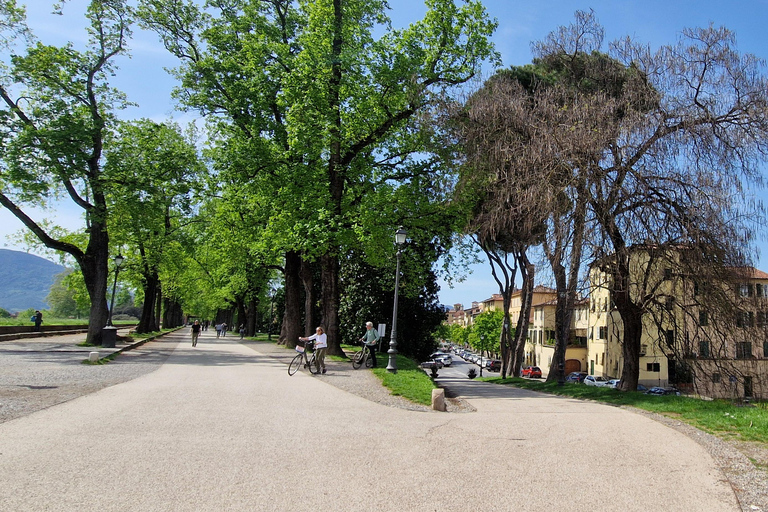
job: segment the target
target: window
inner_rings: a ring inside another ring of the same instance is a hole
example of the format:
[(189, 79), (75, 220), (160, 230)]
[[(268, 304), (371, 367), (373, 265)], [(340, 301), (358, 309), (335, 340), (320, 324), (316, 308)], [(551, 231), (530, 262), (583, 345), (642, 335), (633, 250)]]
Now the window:
[(647, 346), (646, 344), (642, 344), (640, 348), (640, 356), (644, 356), (647, 352)]
[(668, 330), (665, 332), (666, 342), (669, 347), (673, 347), (674, 346), (675, 338), (675, 331), (673, 330)]
[(761, 284), (755, 284), (755, 295), (758, 297), (765, 297), (765, 286)]
[(763, 344), (763, 356), (764, 358), (768, 358), (768, 341), (764, 341)]
[(741, 311), (737, 313), (736, 323), (737, 327), (743, 328), (752, 327), (754, 326), (754, 312)]
[(738, 286), (738, 292), (739, 296), (744, 297), (749, 297), (753, 296), (753, 285), (749, 284), (742, 284)]
[(599, 335), (598, 339), (607, 339), (607, 326), (600, 326), (599, 329)]
[(737, 342), (736, 345), (736, 359), (747, 359), (752, 357), (752, 346), (751, 342)]
[(710, 350), (709, 341), (703, 340), (699, 342), (699, 356), (703, 358), (709, 358), (710, 356)]
[(694, 296), (698, 296), (700, 292), (699, 285), (700, 284), (696, 281), (694, 281), (693, 284), (693, 294)]
[(647, 371), (650, 372), (660, 372), (660, 363), (656, 362), (657, 363), (647, 363)]
[(672, 277), (672, 269), (670, 268), (665, 268), (664, 271), (664, 280), (670, 280)]
[(712, 383), (720, 383), (721, 381), (721, 374), (719, 373), (713, 373), (711, 376)]
[(670, 297), (666, 297), (665, 303), (665, 307), (667, 311), (672, 311), (674, 307), (675, 301), (675, 297), (669, 296)]
[(708, 316), (706, 311), (700, 311), (699, 314), (699, 325), (702, 326), (707, 326), (708, 324)]

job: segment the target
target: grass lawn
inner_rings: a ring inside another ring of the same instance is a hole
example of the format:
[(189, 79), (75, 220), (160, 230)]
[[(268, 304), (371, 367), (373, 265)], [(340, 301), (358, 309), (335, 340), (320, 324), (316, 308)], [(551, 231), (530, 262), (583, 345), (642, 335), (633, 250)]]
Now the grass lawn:
[[(389, 389), (393, 396), (401, 396), (415, 403), (426, 405), (430, 405), (432, 391), (436, 386), (430, 377), (419, 367), (417, 362), (398, 353), (397, 358), (397, 373), (390, 373), (383, 367), (373, 368), (373, 374), (379, 378), (384, 386)], [(362, 345), (342, 345), (342, 349), (346, 352), (356, 352), (362, 349)], [(269, 341), (266, 334), (258, 333), (257, 335), (247, 338), (258, 341)], [(346, 357), (329, 355), (327, 358), (334, 361), (345, 362), (351, 361)], [(385, 353), (379, 353), (376, 358), (382, 362), (388, 357)], [(277, 341), (277, 336), (273, 335), (272, 339), (273, 343)]]
[(624, 392), (609, 388), (594, 387), (577, 384), (567, 384), (560, 386), (555, 383), (544, 383), (521, 378), (483, 378), (488, 382), (519, 387), (536, 391), (584, 399), (588, 399), (615, 405), (630, 406), (675, 418), (720, 437), (727, 439), (756, 442), (768, 445), (768, 402), (746, 406), (723, 400), (704, 400), (682, 396), (655, 396), (637, 392)]

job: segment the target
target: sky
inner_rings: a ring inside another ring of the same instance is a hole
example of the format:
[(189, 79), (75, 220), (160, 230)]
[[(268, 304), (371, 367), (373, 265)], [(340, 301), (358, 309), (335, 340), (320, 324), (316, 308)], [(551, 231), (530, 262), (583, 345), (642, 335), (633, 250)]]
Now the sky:
[[(605, 43), (628, 35), (655, 48), (675, 42), (683, 29), (691, 27), (724, 26), (735, 32), (739, 51), (768, 60), (768, 38), (765, 33), (768, 16), (768, 0), (632, 0), (553, 1), (547, 0), (485, 0), (484, 4), (489, 14), (499, 22), (493, 41), (501, 56), (503, 67), (531, 62), (530, 43), (544, 38), (557, 27), (571, 23), (575, 10), (592, 10), (605, 29)], [(130, 58), (121, 58), (113, 84), (125, 92), (130, 100), (139, 104), (121, 113), (124, 119), (148, 118), (157, 121), (172, 119), (184, 123), (194, 119), (191, 114), (176, 111), (170, 93), (176, 82), (165, 70), (177, 64), (158, 41), (156, 35), (135, 29)], [(46, 44), (63, 44), (69, 41), (80, 48), (85, 40), (83, 11), (87, 0), (68, 0), (64, 6), (64, 17), (50, 15), (52, 0), (18, 0), (27, 5), (28, 21), (37, 37)], [(467, 278), (452, 288), (441, 280), (440, 302), (449, 306), (461, 302), (466, 308), (474, 301), (481, 301), (499, 291), (486, 262), (468, 267), (468, 271), (456, 271)], [(420, 0), (389, 0), (390, 14), (394, 28), (401, 28), (422, 17), (426, 9)], [(0, 247), (25, 251), (24, 246), (14, 242), (15, 236), (24, 226), (7, 211), (0, 207)], [(66, 205), (60, 205), (54, 211), (34, 213), (33, 218), (37, 220), (44, 216), (53, 219), (60, 225), (73, 229), (84, 226), (78, 210)], [(764, 254), (756, 266), (768, 272), (768, 227), (762, 235), (759, 246)]]

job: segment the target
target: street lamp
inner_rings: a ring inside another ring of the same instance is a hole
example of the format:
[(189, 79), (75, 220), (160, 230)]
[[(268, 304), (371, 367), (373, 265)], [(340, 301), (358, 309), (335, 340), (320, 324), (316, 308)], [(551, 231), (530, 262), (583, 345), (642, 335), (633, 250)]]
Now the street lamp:
[(115, 266), (115, 274), (113, 287), (110, 306), (109, 310), (109, 314), (107, 326), (113, 326), (112, 319), (116, 287), (117, 280), (120, 267), (124, 261), (124, 257), (119, 254), (113, 258)]
[(387, 370), (393, 373), (397, 373), (396, 353), (397, 355), (397, 321), (398, 299), (400, 267), (401, 249), (406, 240), (407, 232), (401, 225), (395, 234), (395, 242), (398, 248), (396, 255), (396, 272), (393, 313), (392, 330), (390, 340), (390, 347), (387, 353), (389, 356)]
[(273, 318), (273, 311), (274, 299), (276, 292), (274, 285), (270, 284), (270, 314), (268, 328), (268, 340), (271, 341)]
[(124, 261), (124, 257), (121, 255), (116, 255), (113, 260), (115, 265), (115, 274), (107, 325), (102, 330), (102, 336), (101, 345), (105, 348), (114, 348), (116, 342), (117, 328), (113, 326), (112, 319), (116, 287), (120, 267)]

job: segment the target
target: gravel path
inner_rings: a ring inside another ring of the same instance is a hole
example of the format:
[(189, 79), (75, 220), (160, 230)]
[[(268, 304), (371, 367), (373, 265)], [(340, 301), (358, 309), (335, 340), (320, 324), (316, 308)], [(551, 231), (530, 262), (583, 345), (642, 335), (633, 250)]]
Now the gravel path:
[[(106, 387), (125, 382), (154, 371), (160, 367), (181, 342), (186, 342), (186, 335), (162, 337), (137, 349), (125, 352), (109, 364), (96, 366), (82, 364), (88, 349), (74, 349), (73, 345), (84, 336), (73, 335), (46, 340), (24, 340), (0, 343), (0, 423), (92, 393)], [(761, 445), (729, 442), (667, 417), (634, 410), (638, 414), (648, 416), (694, 439), (708, 451), (726, 476), (745, 511), (768, 512), (768, 448)], [(317, 377), (341, 389), (380, 404), (430, 414), (436, 414), (428, 408), (391, 395), (369, 371), (352, 369), (350, 363), (327, 360), (328, 373)], [(296, 353), (273, 343), (244, 340), (242, 344), (260, 353), (287, 364)], [(449, 401), (449, 412), (468, 412), (474, 410), (468, 402), (456, 399)], [(200, 342), (206, 342), (206, 338), (214, 335), (205, 332)], [(763, 469), (756, 467), (752, 461), (757, 462)]]

